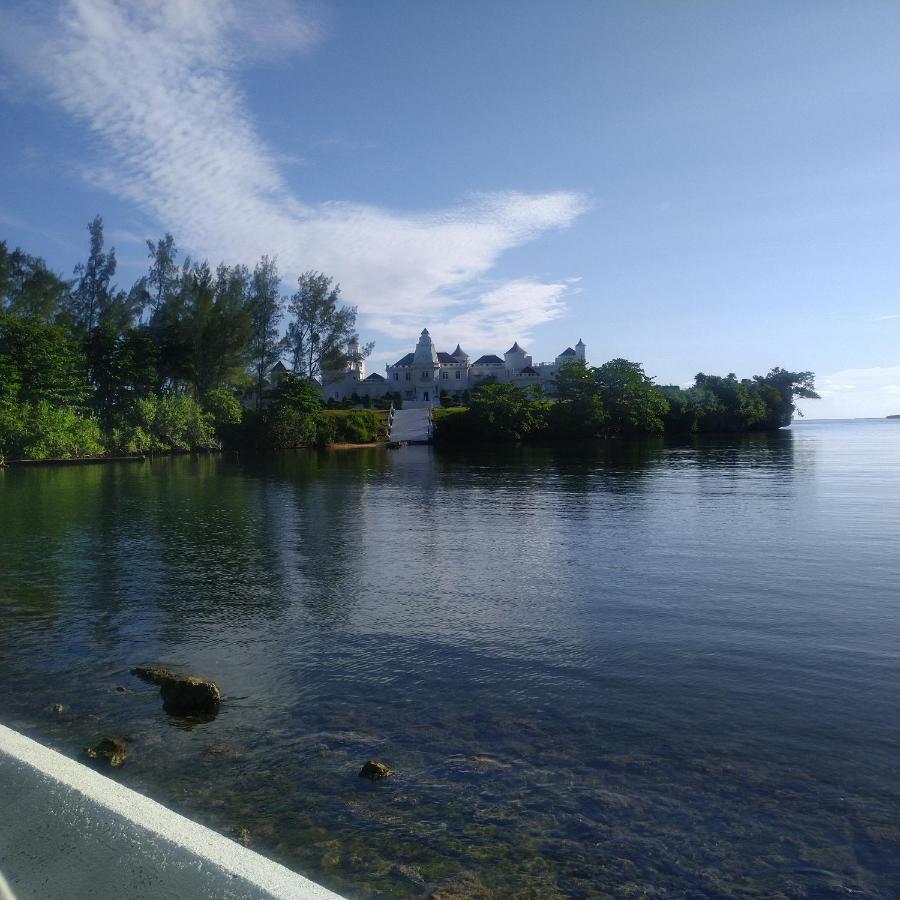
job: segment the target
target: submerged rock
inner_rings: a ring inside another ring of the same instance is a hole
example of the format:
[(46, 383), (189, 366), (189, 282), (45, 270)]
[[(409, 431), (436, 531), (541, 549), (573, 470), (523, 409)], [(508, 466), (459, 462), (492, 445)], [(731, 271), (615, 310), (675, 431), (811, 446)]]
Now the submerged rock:
[(241, 759), (244, 755), (243, 751), (238, 747), (234, 745), (226, 743), (218, 743), (210, 746), (204, 749), (201, 754), (202, 759), (216, 759), (237, 760)]
[(55, 703), (48, 706), (48, 711), (52, 712), (58, 715), (62, 714), (65, 710), (65, 706), (60, 703)]
[(448, 882), (439, 887), (429, 895), (429, 900), (493, 900), (497, 895), (494, 891), (482, 883), (477, 877), (465, 875)]
[(415, 887), (422, 888), (426, 887), (426, 881), (420, 869), (414, 865), (400, 864), (395, 864), (391, 870), (391, 875), (408, 882)]
[(89, 758), (96, 760), (114, 768), (121, 767), (128, 757), (128, 749), (122, 741), (112, 738), (104, 738), (93, 747), (85, 747), (83, 751)]
[(217, 713), (221, 695), (217, 684), (213, 681), (196, 676), (177, 674), (166, 668), (155, 666), (139, 666), (130, 670), (133, 674), (145, 681), (159, 685), (165, 710), (173, 715), (186, 716), (202, 715), (207, 716)]
[(139, 666), (132, 669), (130, 673), (145, 681), (156, 684), (161, 684), (162, 681), (175, 675), (172, 671), (166, 668), (154, 666)]
[(236, 826), (225, 828), (223, 833), (227, 837), (245, 847), (249, 847), (252, 841), (251, 833), (246, 827)]
[(221, 697), (219, 689), (215, 682), (194, 676), (182, 675), (172, 675), (160, 681), (160, 688), (165, 710), (176, 715), (207, 714), (217, 712)]
[(358, 776), (374, 781), (382, 779), (390, 776), (394, 773), (387, 765), (379, 761), (370, 759), (364, 765), (360, 771)]

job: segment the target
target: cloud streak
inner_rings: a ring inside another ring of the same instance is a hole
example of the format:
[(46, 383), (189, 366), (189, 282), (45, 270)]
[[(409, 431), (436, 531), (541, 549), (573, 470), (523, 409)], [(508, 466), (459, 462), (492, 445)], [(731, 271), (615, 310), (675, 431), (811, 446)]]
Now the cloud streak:
[(524, 277), (497, 284), (491, 280), (491, 271), (504, 251), (540, 237), (546, 230), (567, 227), (586, 209), (583, 197), (569, 191), (535, 194), (513, 192), (470, 194), (449, 208), (416, 214), (341, 201), (310, 205), (292, 193), (281, 172), (278, 156), (260, 139), (236, 75), (262, 46), (282, 53), (307, 52), (324, 36), (324, 25), (283, 0), (261, 6), (214, 0), (147, 0), (139, 5), (106, 0), (70, 0), (59, 15), (58, 31), (41, 55), (41, 68), (56, 101), (103, 139), (105, 158), (90, 174), (95, 183), (150, 212), (195, 255), (250, 262), (264, 253), (276, 254), (286, 277), (312, 267), (333, 274), (373, 327), (393, 337), (409, 339), (426, 323), (447, 340), (465, 339), (475, 347), (515, 338), (527, 339), (532, 329), (563, 314), (571, 283)]

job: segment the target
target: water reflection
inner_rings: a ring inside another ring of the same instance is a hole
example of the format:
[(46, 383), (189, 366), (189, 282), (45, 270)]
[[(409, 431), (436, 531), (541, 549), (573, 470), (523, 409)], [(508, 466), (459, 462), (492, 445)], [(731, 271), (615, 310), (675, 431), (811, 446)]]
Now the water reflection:
[[(665, 889), (679, 895), (889, 895), (895, 737), (891, 723), (897, 534), (896, 438), (809, 429), (732, 439), (484, 449), (467, 453), (406, 450), (162, 459), (146, 464), (6, 471), (0, 481), (0, 717), (71, 753), (108, 731), (131, 740), (130, 762), (115, 776), (219, 828), (248, 828), (256, 847), (351, 894), (414, 896), (465, 876), (501, 895), (586, 896)], [(141, 663), (162, 663), (218, 679), (225, 695), (218, 718), (188, 727), (165, 716), (157, 689), (130, 678), (128, 668)], [(363, 759), (385, 757), (399, 775), (375, 787), (355, 777)], [(68, 707), (60, 718), (43, 711), (53, 701)]]

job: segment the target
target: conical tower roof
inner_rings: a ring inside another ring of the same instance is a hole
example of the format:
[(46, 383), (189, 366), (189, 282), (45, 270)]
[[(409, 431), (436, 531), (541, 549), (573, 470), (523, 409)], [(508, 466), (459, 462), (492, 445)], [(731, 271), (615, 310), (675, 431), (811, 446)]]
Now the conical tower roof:
[(427, 329), (423, 329), (414, 352), (414, 365), (437, 365), (438, 360), (437, 353), (429, 333)]
[(464, 351), (462, 349), (459, 342), (451, 355), (455, 358), (462, 358), (469, 359), (468, 354)]

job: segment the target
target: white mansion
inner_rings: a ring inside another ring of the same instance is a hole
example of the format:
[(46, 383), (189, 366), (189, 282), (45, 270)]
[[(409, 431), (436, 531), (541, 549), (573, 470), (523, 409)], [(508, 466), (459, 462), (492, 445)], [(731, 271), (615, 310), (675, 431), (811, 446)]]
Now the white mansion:
[(441, 394), (455, 396), (471, 390), (487, 379), (523, 387), (538, 385), (545, 393), (552, 393), (554, 380), (562, 364), (572, 361), (585, 361), (585, 345), (580, 339), (574, 348), (567, 348), (551, 363), (533, 363), (531, 356), (516, 343), (501, 357), (491, 354), (481, 356), (473, 362), (458, 344), (453, 353), (437, 351), (428, 331), (424, 328), (414, 350), (392, 365), (387, 365), (385, 376), (375, 373), (365, 376), (365, 363), (356, 344), (349, 346), (351, 362), (345, 372), (328, 372), (323, 380), (324, 400), (346, 400), (353, 396), (377, 398), (389, 393), (399, 393), (405, 405), (413, 403), (439, 405)]

